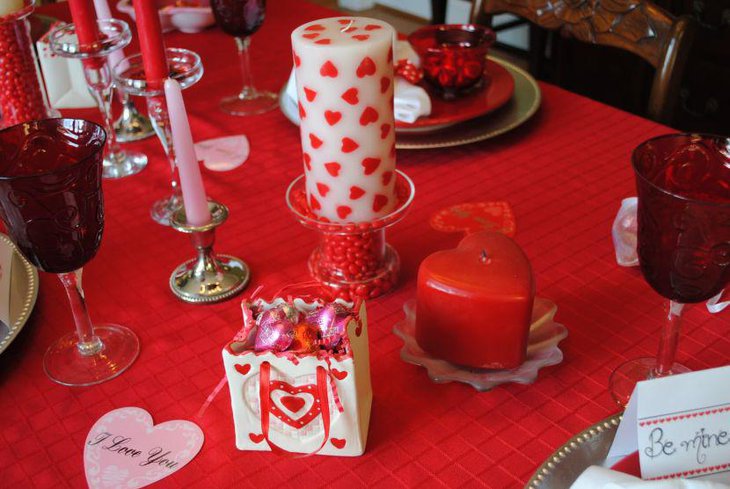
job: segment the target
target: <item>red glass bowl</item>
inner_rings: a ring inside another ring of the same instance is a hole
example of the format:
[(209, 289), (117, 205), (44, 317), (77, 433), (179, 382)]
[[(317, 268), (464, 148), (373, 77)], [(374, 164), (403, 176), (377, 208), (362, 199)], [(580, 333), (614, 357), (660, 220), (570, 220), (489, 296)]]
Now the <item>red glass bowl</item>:
[(440, 94), (448, 99), (480, 86), (484, 75), (487, 51), (497, 38), (494, 31), (486, 27), (470, 24), (455, 24), (453, 25), (435, 25), (423, 27), (408, 36), (408, 40), (420, 57), (425, 79), (437, 88)]

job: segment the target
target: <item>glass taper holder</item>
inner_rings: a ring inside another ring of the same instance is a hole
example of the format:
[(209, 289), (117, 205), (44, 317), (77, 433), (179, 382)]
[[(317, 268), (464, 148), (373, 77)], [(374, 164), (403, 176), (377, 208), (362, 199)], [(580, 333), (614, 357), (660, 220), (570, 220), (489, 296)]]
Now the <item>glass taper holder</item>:
[(137, 109), (131, 96), (126, 92), (122, 90), (118, 90), (119, 96), (119, 100), (122, 106), (122, 111), (120, 115), (113, 125), (114, 130), (118, 141), (124, 143), (138, 141), (149, 137), (156, 134), (149, 118), (140, 113)]
[(114, 89), (111, 72), (107, 64), (107, 58), (110, 53), (128, 45), (131, 40), (131, 33), (127, 24), (119, 19), (97, 20), (100, 39), (91, 45), (81, 45), (76, 35), (76, 28), (74, 24), (63, 24), (53, 29), (49, 37), (51, 50), (56, 54), (63, 57), (82, 60), (85, 79), (103, 117), (103, 126), (107, 134), (106, 150), (104, 155), (102, 175), (105, 178), (116, 179), (136, 174), (147, 166), (147, 156), (141, 153), (122, 150), (118, 144), (112, 122), (111, 103)]
[(225, 300), (243, 291), (250, 279), (250, 271), (248, 265), (241, 259), (228, 255), (217, 255), (213, 249), (216, 228), (223, 224), (228, 216), (227, 206), (209, 200), (211, 222), (200, 227), (189, 224), (183, 207), (173, 214), (169, 224), (176, 230), (189, 235), (197, 253), (196, 258), (187, 261), (177, 267), (171, 275), (169, 283), (172, 292), (183, 301), (191, 303), (212, 303)]
[(384, 216), (369, 222), (351, 223), (335, 223), (320, 219), (312, 213), (307, 202), (304, 175), (300, 175), (289, 185), (286, 195), (286, 201), (290, 210), (302, 225), (319, 233), (318, 243), (308, 260), (308, 266), (311, 277), (321, 286), (324, 297), (329, 300), (340, 298), (348, 301), (358, 299), (372, 299), (393, 290), (397, 286), (400, 267), (400, 260), (397, 251), (387, 243), (385, 237), (385, 230), (402, 219), (409, 209), (415, 194), (415, 187), (410, 178), (400, 171), (396, 171), (396, 197), (398, 203), (395, 210)]
[[(151, 122), (167, 156), (171, 171), (170, 183), (172, 191), (170, 195), (155, 202), (150, 211), (151, 218), (162, 225), (170, 225), (171, 215), (182, 207), (182, 198), (176, 166), (169, 117), (165, 100), (164, 88), (160, 87), (153, 87), (147, 83), (144, 72), (143, 63), (141, 54), (136, 54), (125, 58), (116, 65), (113, 69), (114, 80), (119, 89), (124, 91), (130, 95), (145, 97)], [(178, 48), (167, 48), (166, 52), (170, 73), (170, 77), (178, 82), (182, 89), (186, 89), (199, 81), (203, 74), (203, 67), (200, 57), (194, 52)]]

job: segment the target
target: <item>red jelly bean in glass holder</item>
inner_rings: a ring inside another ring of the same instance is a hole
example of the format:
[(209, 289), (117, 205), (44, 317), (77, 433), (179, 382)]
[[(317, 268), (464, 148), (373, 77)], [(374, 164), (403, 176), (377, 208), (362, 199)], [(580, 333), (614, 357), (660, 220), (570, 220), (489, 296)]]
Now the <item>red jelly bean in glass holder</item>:
[(469, 24), (457, 24), (453, 25), (434, 25), (421, 28), (409, 35), (408, 40), (420, 58), (425, 78), (444, 99), (452, 99), (482, 86), (485, 79), (486, 58), (489, 47), (495, 42), (496, 36), (493, 30), (482, 26)]
[(38, 68), (30, 34), (30, 27), (27, 17), (33, 12), (35, 5), (34, 0), (25, 0), (21, 8), (9, 14), (0, 16), (0, 71), (2, 75), (0, 79), (0, 129), (33, 120), (43, 119), (58, 115), (49, 106)]
[(391, 213), (373, 221), (356, 223), (336, 223), (315, 215), (308, 206), (304, 175), (300, 175), (290, 184), (286, 194), (286, 201), (290, 210), (302, 225), (319, 232), (319, 243), (309, 257), (308, 266), (312, 278), (322, 286), (324, 298), (328, 300), (339, 298), (349, 301), (359, 299), (372, 299), (391, 291), (397, 284), (400, 265), (400, 260), (397, 251), (387, 243), (385, 237), (386, 228), (400, 221), (406, 214), (413, 200), (415, 188), (411, 179), (400, 171), (396, 171), (397, 176), (395, 186), (398, 205)]

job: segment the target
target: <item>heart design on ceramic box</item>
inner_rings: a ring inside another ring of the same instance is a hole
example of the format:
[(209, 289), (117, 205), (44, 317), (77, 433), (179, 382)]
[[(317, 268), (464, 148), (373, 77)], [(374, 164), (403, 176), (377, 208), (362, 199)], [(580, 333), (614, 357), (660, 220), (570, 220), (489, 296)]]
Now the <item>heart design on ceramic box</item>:
[(194, 423), (184, 420), (173, 420), (154, 425), (152, 417), (146, 410), (135, 407), (126, 407), (113, 410), (102, 416), (91, 428), (84, 444), (84, 463), (87, 482), (90, 488), (122, 487), (131, 489), (144, 487), (172, 474), (183, 467), (194, 458), (202, 446), (204, 439), (203, 431)]

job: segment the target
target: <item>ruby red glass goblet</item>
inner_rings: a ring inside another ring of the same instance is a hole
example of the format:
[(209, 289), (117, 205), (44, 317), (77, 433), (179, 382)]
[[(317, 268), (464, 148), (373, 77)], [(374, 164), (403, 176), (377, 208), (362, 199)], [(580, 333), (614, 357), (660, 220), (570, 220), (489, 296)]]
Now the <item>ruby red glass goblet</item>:
[(68, 295), (77, 332), (67, 334), (50, 346), (44, 357), (44, 369), (51, 379), (64, 385), (81, 386), (99, 383), (117, 376), (134, 362), (139, 352), (139, 343), (135, 334), (123, 326), (107, 324), (93, 326), (89, 318), (81, 285), (82, 266), (95, 256), (101, 241), (104, 224), (102, 185), (102, 163), (106, 135), (101, 126), (88, 121), (76, 119), (46, 119), (13, 126), (0, 132), (0, 215), (12, 240), (27, 259), (41, 270), (58, 275)]
[(638, 194), (638, 225), (637, 248), (642, 275), (654, 290), (667, 299), (666, 323), (661, 334), (657, 358), (642, 358), (626, 362), (613, 372), (610, 381), (610, 390), (615, 400), (622, 405), (627, 404), (637, 381), (686, 372), (687, 368), (675, 362), (682, 312), (686, 304), (706, 301), (719, 293), (730, 281), (730, 139), (718, 136), (689, 134), (676, 134), (651, 139), (638, 146), (632, 156)]

